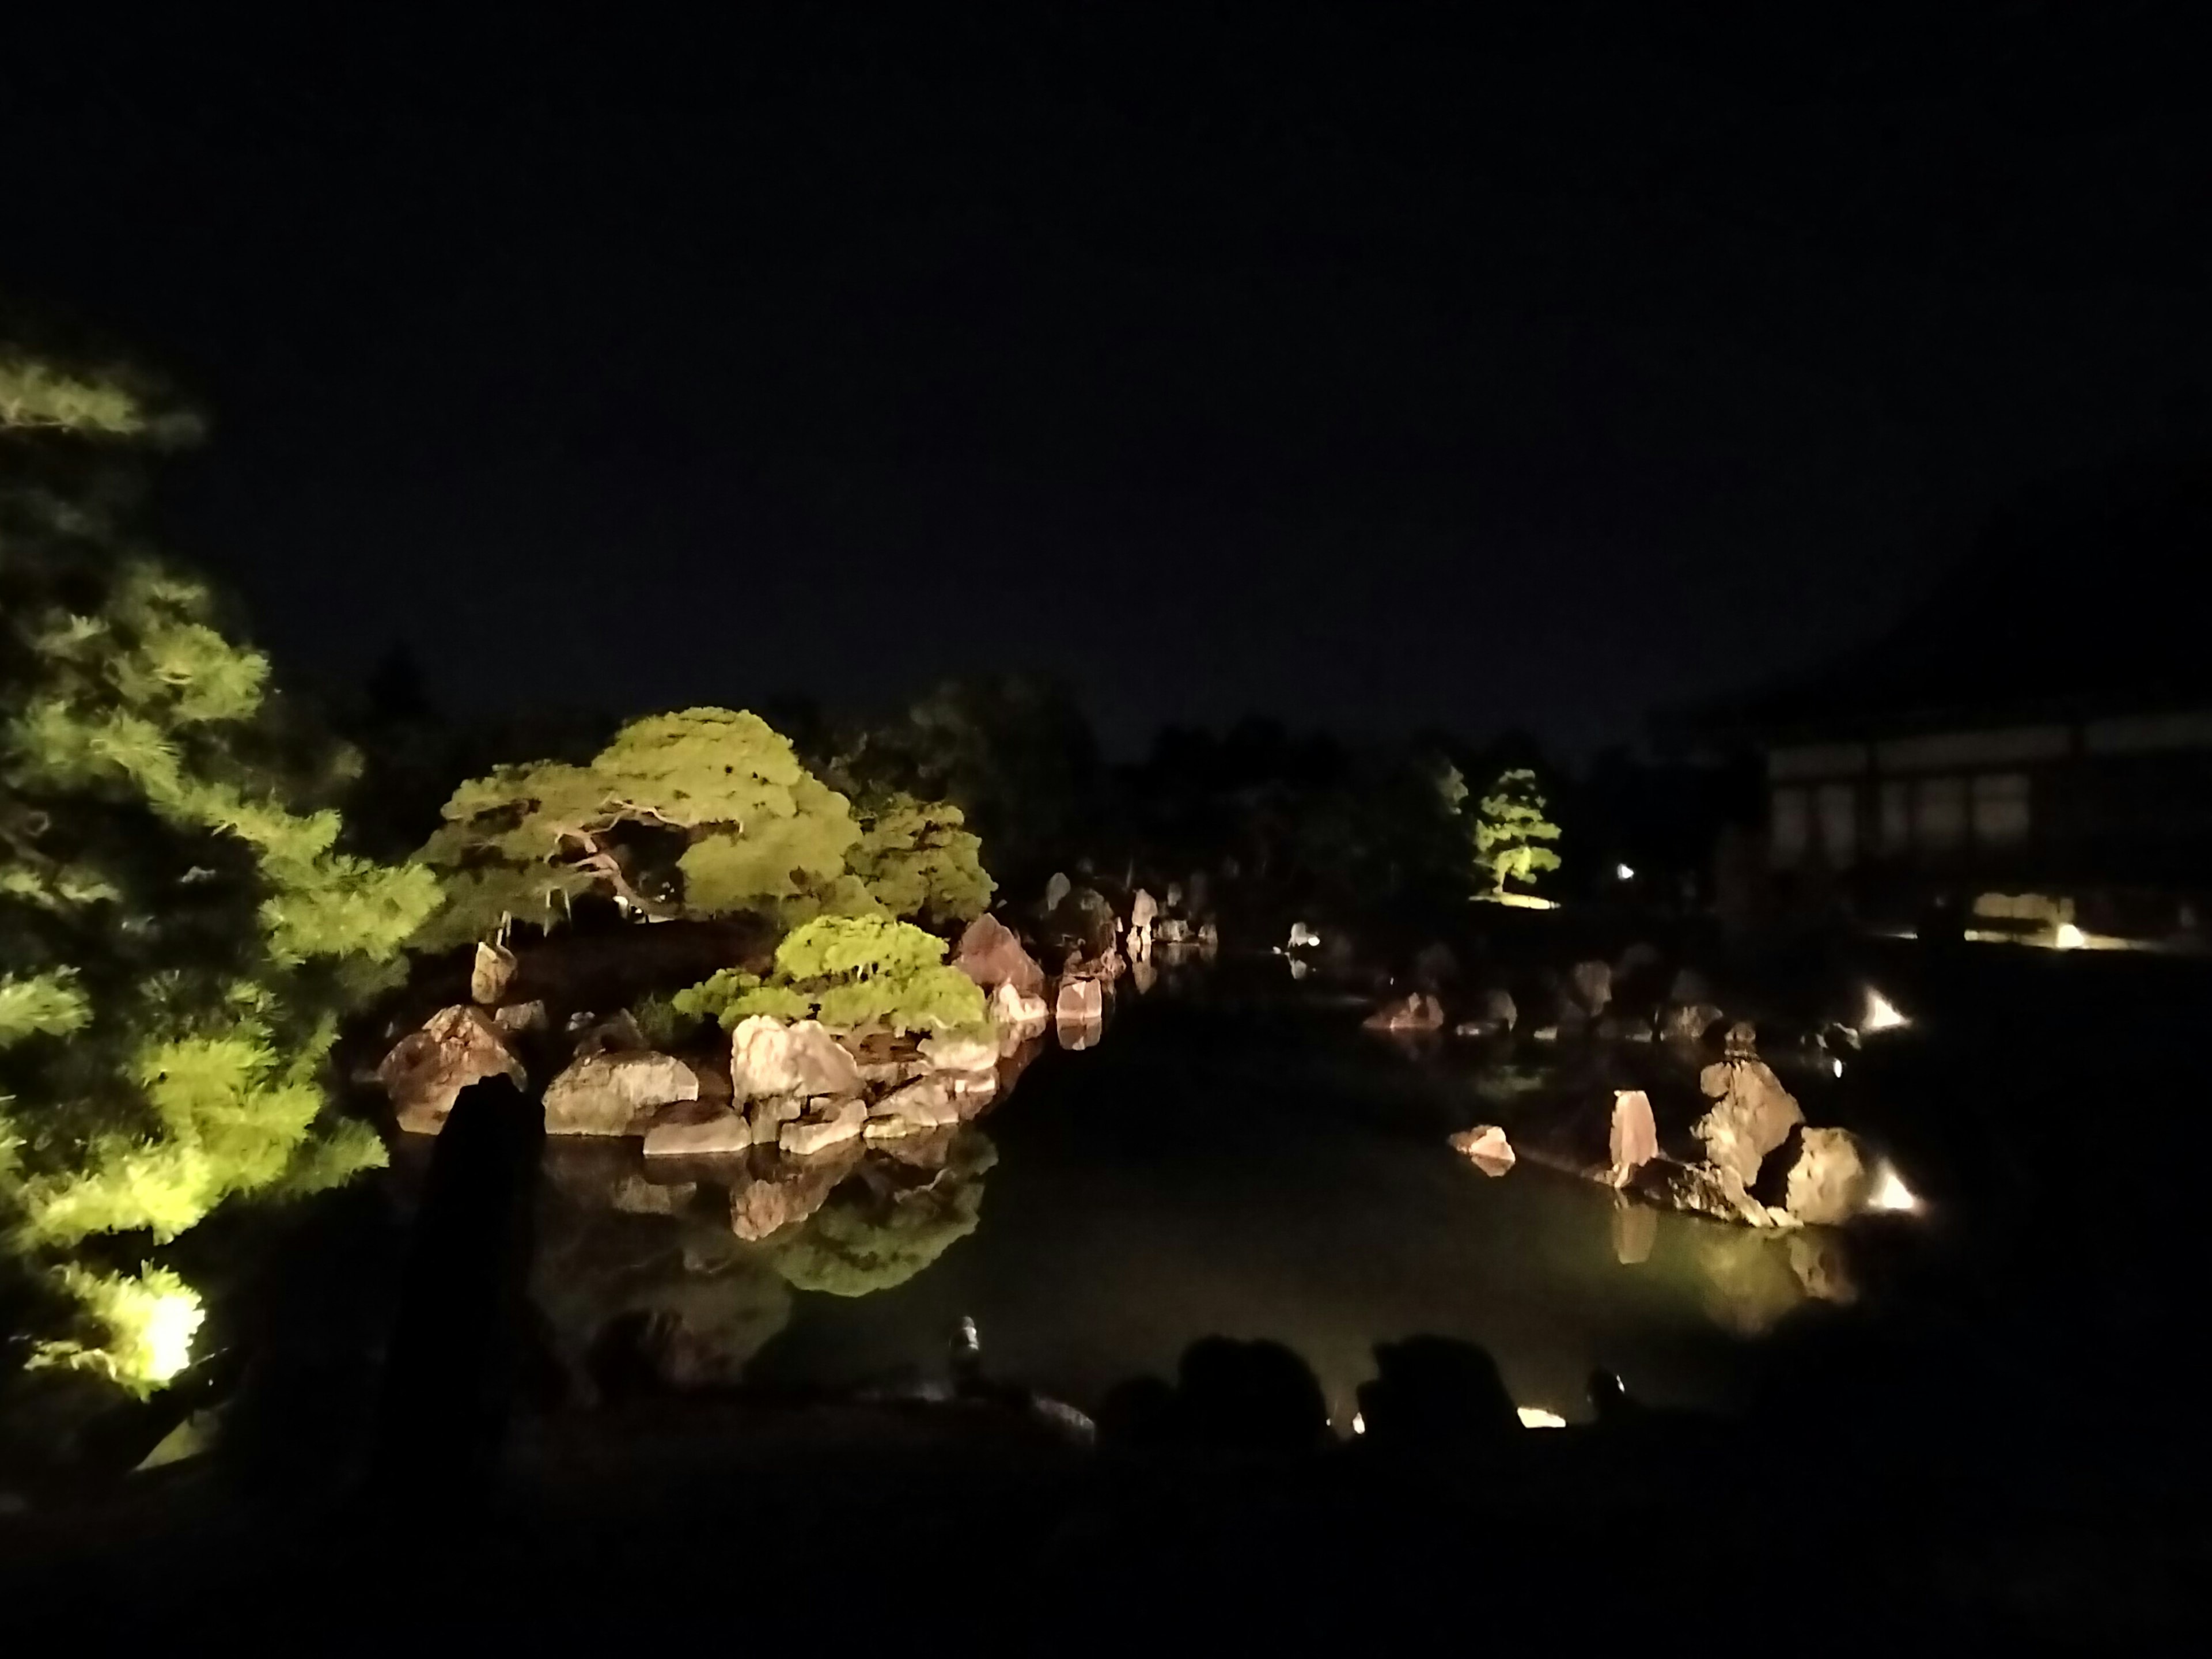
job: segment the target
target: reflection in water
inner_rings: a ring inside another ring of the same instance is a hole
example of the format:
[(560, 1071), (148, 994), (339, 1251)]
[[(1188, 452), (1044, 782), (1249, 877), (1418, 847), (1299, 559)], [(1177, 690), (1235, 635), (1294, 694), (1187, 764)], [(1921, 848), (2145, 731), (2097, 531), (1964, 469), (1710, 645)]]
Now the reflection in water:
[[(645, 1165), (634, 1145), (549, 1146), (549, 1213), (539, 1232), (538, 1297), (568, 1369), (588, 1373), (594, 1347), (625, 1340), (661, 1381), (842, 1389), (941, 1362), (947, 1333), (971, 1316), (986, 1333), (994, 1375), (1089, 1409), (1131, 1377), (1171, 1376), (1188, 1345), (1209, 1334), (1281, 1340), (1313, 1368), (1341, 1431), (1380, 1344), (1426, 1332), (1480, 1345), (1494, 1355), (1513, 1398), (1572, 1414), (1593, 1366), (1621, 1372), (1638, 1397), (1660, 1404), (1724, 1405), (1749, 1375), (1730, 1337), (1759, 1337), (1809, 1300), (1845, 1303), (1855, 1294), (1840, 1234), (1756, 1231), (1659, 1211), (1524, 1160), (1503, 1179), (1483, 1181), (1445, 1146), (1448, 1133), (1485, 1114), (1476, 1081), (1426, 1053), (1410, 1057), (1363, 1039), (1347, 1018), (1254, 1018), (1166, 974), (1160, 995), (1118, 1008), (1114, 1040), (1079, 1060), (1037, 1040), (1001, 1060), (1001, 1098), (988, 1139), (974, 1127), (865, 1145), (799, 1170), (763, 1147), (727, 1170), (706, 1159)], [(745, 1216), (769, 1224), (757, 1243), (732, 1235)], [(733, 1218), (733, 1188), (761, 1200)], [(1018, 1091), (1002, 1087), (1012, 1071), (1034, 1061)]]
[(777, 1242), (773, 1258), (775, 1271), (797, 1289), (846, 1297), (862, 1296), (902, 1285), (936, 1261), (951, 1244), (975, 1230), (984, 1189), (981, 1176), (998, 1161), (995, 1149), (980, 1132), (969, 1130), (957, 1137), (943, 1167), (919, 1184), (904, 1184), (889, 1176), (896, 1165), (866, 1164), (858, 1179), (848, 1181), (787, 1242)]
[[(892, 1140), (864, 1158), (856, 1141), (838, 1156), (794, 1161), (762, 1154), (642, 1164), (635, 1143), (556, 1138), (546, 1146), (544, 1199), (531, 1291), (571, 1392), (592, 1399), (633, 1372), (678, 1388), (730, 1386), (740, 1382), (750, 1362), (791, 1320), (793, 1289), (852, 1297), (904, 1284), (975, 1228), (995, 1148), (979, 1131)], [(796, 1182), (821, 1183), (825, 1196), (811, 1215), (756, 1244), (736, 1235), (732, 1195)]]
[(1701, 1221), (1697, 1257), (1711, 1290), (1707, 1304), (1716, 1322), (1744, 1336), (1763, 1335), (1808, 1299), (1848, 1306), (1858, 1298), (1842, 1237), (1823, 1228), (1783, 1233)]
[(1616, 1193), (1612, 1216), (1612, 1239), (1616, 1261), (1622, 1266), (1641, 1265), (1649, 1260), (1657, 1237), (1658, 1211), (1648, 1205)]

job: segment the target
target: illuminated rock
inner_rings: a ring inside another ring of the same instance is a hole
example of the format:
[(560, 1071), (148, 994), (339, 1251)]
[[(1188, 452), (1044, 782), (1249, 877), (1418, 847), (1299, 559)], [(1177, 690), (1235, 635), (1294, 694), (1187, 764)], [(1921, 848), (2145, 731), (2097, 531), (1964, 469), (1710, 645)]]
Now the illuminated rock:
[[(1139, 888), (1132, 899), (1131, 926), (1135, 928), (1148, 930), (1159, 915), (1159, 906), (1147, 890)], [(1295, 944), (1297, 929), (1294, 926), (1292, 940)]]
[(1023, 997), (1042, 997), (1045, 977), (1042, 969), (1014, 933), (996, 918), (987, 914), (971, 921), (959, 939), (952, 963), (988, 993), (1010, 984)]
[(495, 1021), (480, 1008), (456, 1005), (434, 1013), (422, 1028), (401, 1039), (377, 1067), (376, 1076), (392, 1102), (399, 1128), (407, 1133), (438, 1133), (462, 1089), (483, 1078), (506, 1074), (520, 1086), (526, 1086), (526, 1074)]
[(799, 1119), (804, 1110), (804, 1103), (794, 1097), (786, 1096), (754, 1100), (747, 1106), (746, 1115), (754, 1146), (775, 1146), (779, 1143), (782, 1127)]
[(1052, 1018), (1052, 1010), (1041, 994), (1025, 994), (1012, 983), (1001, 983), (991, 994), (988, 1006), (991, 1018), (1005, 1032), (1037, 1031)]
[(919, 1132), (957, 1124), (962, 1117), (951, 1089), (943, 1079), (933, 1077), (911, 1083), (881, 1099), (870, 1109), (865, 1132), (872, 1138), (892, 1138), (910, 1132)]
[(1740, 1024), (1731, 1034), (1731, 1057), (1706, 1066), (1698, 1079), (1703, 1093), (1716, 1103), (1692, 1128), (1710, 1162), (1729, 1173), (1747, 1189), (1756, 1182), (1761, 1164), (1803, 1121), (1802, 1110), (1770, 1067), (1736, 1038), (1751, 1028)]
[(1443, 1005), (1432, 995), (1417, 992), (1381, 1006), (1363, 1023), (1365, 1030), (1395, 1033), (1435, 1031), (1443, 1024)]
[(1680, 1164), (1661, 1158), (1644, 1165), (1632, 1180), (1636, 1192), (1672, 1207), (1762, 1229), (1793, 1225), (1796, 1219), (1784, 1212), (1771, 1210), (1752, 1197), (1734, 1171), (1708, 1164)]
[(1054, 1007), (1054, 1020), (1062, 1027), (1088, 1027), (1103, 1023), (1103, 990), (1098, 980), (1072, 976), (1060, 981)]
[(592, 1054), (574, 1062), (547, 1085), (544, 1098), (545, 1130), (548, 1134), (622, 1135), (644, 1133), (652, 1109), (698, 1098), (698, 1080), (689, 1066), (673, 1057), (648, 1051)]
[(862, 1136), (869, 1115), (867, 1106), (856, 1097), (819, 1103), (806, 1117), (781, 1126), (778, 1143), (783, 1153), (796, 1158), (810, 1158)]
[(647, 1158), (725, 1155), (745, 1152), (752, 1144), (752, 1127), (744, 1115), (726, 1109), (695, 1121), (665, 1121), (655, 1122), (645, 1133), (641, 1150)]
[(1845, 1128), (1806, 1128), (1802, 1132), (1799, 1150), (1788, 1171), (1784, 1206), (1800, 1221), (1816, 1225), (1839, 1225), (1865, 1210), (1873, 1188), (1873, 1171), (1856, 1138)]
[(1516, 1164), (1516, 1154), (1502, 1127), (1486, 1124), (1450, 1136), (1450, 1145), (1486, 1174), (1494, 1177), (1506, 1174)]
[(1616, 1090), (1609, 1131), (1609, 1182), (1616, 1188), (1625, 1186), (1636, 1170), (1658, 1154), (1656, 1130), (1648, 1095), (1641, 1090)]
[(995, 1065), (999, 1053), (995, 1042), (961, 1033), (942, 1032), (923, 1039), (919, 1051), (933, 1071), (964, 1073), (992, 1069)]
[(475, 948), (471, 976), (471, 1000), (479, 1006), (494, 1007), (501, 1001), (517, 969), (517, 960), (514, 952), (504, 946), (479, 940)]
[(731, 1076), (733, 1097), (741, 1100), (789, 1095), (805, 1097), (858, 1094), (864, 1082), (854, 1060), (818, 1022), (807, 1020), (787, 1025), (769, 1016), (754, 1016), (741, 1022), (732, 1035)]

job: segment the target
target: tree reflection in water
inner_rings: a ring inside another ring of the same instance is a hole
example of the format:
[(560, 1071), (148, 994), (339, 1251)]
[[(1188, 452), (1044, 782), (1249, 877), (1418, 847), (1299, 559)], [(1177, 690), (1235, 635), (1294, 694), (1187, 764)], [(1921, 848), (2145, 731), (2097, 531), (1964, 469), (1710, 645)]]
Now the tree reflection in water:
[(591, 1401), (636, 1386), (732, 1387), (742, 1382), (747, 1365), (790, 1322), (793, 1290), (855, 1297), (908, 1282), (978, 1224), (985, 1175), (997, 1162), (997, 1151), (981, 1132), (969, 1127), (949, 1136), (872, 1146), (808, 1218), (754, 1244), (732, 1236), (726, 1184), (762, 1178), (746, 1158), (685, 1161), (683, 1181), (647, 1178), (633, 1144), (572, 1140), (549, 1143), (531, 1292), (564, 1395)]

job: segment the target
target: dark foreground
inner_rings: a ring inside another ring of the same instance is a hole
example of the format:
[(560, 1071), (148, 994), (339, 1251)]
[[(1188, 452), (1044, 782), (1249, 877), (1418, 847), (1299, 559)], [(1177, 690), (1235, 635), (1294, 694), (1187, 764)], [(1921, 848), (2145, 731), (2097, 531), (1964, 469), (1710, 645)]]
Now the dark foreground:
[[(2203, 1619), (2212, 1528), (2203, 1504), (2204, 1427), (2194, 1358), (2204, 1254), (2191, 1145), (2205, 976), (2184, 963), (1974, 951), (1886, 961), (1886, 984), (1947, 1039), (1890, 1051), (1887, 1134), (1933, 1170), (1950, 1247), (1942, 1272), (1896, 1274), (1880, 1318), (1786, 1326), (1767, 1341), (1756, 1403), (1729, 1420), (1623, 1409), (1570, 1431), (1522, 1431), (1503, 1419), (1479, 1358), (1441, 1350), (1363, 1401), (1368, 1434), (1338, 1441), (1295, 1360), (1261, 1348), (1213, 1347), (1194, 1353), (1178, 1385), (1132, 1386), (1101, 1407), (1098, 1447), (1075, 1444), (1016, 1393), (981, 1382), (933, 1405), (633, 1395), (584, 1413), (535, 1413), (471, 1381), (504, 1374), (520, 1285), (495, 1204), (421, 1224), (370, 1451), (356, 1460), (276, 1435), (0, 1524), (0, 1568), (16, 1632), (71, 1631), (104, 1651), (132, 1631), (170, 1644), (273, 1638), (314, 1651), (479, 1639), (894, 1641), (901, 1649), (1181, 1647), (1202, 1632), (1285, 1647), (1404, 1632), (1469, 1646), (1512, 1638), (1573, 1651), (1637, 1644), (1922, 1651), (1964, 1639), (2132, 1644), (2194, 1635)], [(516, 1176), (489, 1134), (464, 1178), (472, 1192)], [(422, 1266), (459, 1257), (507, 1261), (470, 1284)]]

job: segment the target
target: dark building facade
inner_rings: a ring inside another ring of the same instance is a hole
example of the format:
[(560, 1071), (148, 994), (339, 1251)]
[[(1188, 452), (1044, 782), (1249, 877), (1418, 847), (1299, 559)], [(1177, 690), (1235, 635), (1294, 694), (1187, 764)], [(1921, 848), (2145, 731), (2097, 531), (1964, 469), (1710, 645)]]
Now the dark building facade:
[(1920, 926), (1948, 917), (1971, 931), (2058, 937), (2061, 942), (2200, 941), (2212, 916), (2212, 635), (2196, 602), (2197, 570), (2212, 550), (2212, 492), (2203, 468), (2158, 457), (2041, 492), (1997, 520), (1974, 551), (1900, 629), (1870, 649), (1800, 681), (1699, 717), (1700, 732), (1755, 747), (1765, 771), (1767, 860), (1780, 886), (1844, 908), (1869, 926)]

